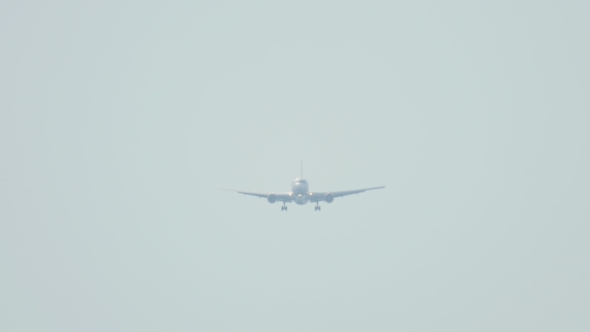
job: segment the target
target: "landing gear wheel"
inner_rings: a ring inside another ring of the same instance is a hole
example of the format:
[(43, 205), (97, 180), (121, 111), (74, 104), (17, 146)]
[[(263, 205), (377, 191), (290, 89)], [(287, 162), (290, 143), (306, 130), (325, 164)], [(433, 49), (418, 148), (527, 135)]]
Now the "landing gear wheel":
[(287, 205), (286, 207), (285, 205), (281, 207), (281, 211), (287, 211)]
[(314, 207), (314, 211), (321, 211), (321, 206), (318, 205)]

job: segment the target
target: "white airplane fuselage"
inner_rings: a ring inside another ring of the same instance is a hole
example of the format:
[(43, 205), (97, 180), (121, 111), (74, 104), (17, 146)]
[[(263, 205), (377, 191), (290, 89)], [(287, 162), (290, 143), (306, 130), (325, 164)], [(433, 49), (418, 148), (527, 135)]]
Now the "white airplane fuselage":
[(310, 200), (309, 195), (309, 185), (306, 179), (298, 177), (293, 180), (292, 185), (292, 194), (295, 203), (299, 205), (303, 205), (307, 204)]

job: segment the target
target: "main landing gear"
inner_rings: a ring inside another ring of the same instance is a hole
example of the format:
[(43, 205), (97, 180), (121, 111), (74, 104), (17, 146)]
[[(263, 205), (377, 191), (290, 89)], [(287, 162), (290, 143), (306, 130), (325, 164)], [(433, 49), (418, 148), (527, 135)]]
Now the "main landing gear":
[(283, 206), (281, 206), (281, 211), (287, 211), (287, 208), (286, 204), (283, 204)]
[(314, 211), (321, 211), (321, 207), (318, 202), (317, 204), (314, 208)]

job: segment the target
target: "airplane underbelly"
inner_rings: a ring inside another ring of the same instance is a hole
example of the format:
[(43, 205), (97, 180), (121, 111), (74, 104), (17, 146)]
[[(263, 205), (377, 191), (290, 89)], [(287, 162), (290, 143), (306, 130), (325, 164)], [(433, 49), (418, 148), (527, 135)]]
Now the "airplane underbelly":
[(294, 201), (296, 204), (301, 205), (307, 204), (309, 202), (309, 198), (307, 194), (300, 194), (296, 196), (295, 195)]

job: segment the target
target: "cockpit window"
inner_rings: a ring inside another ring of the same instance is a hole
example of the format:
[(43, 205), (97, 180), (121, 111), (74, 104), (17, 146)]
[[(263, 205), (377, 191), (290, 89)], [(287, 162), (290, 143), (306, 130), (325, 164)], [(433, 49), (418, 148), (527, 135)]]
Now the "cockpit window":
[(294, 184), (299, 183), (303, 184), (307, 184), (307, 181), (305, 179), (299, 178), (295, 178), (293, 181)]

